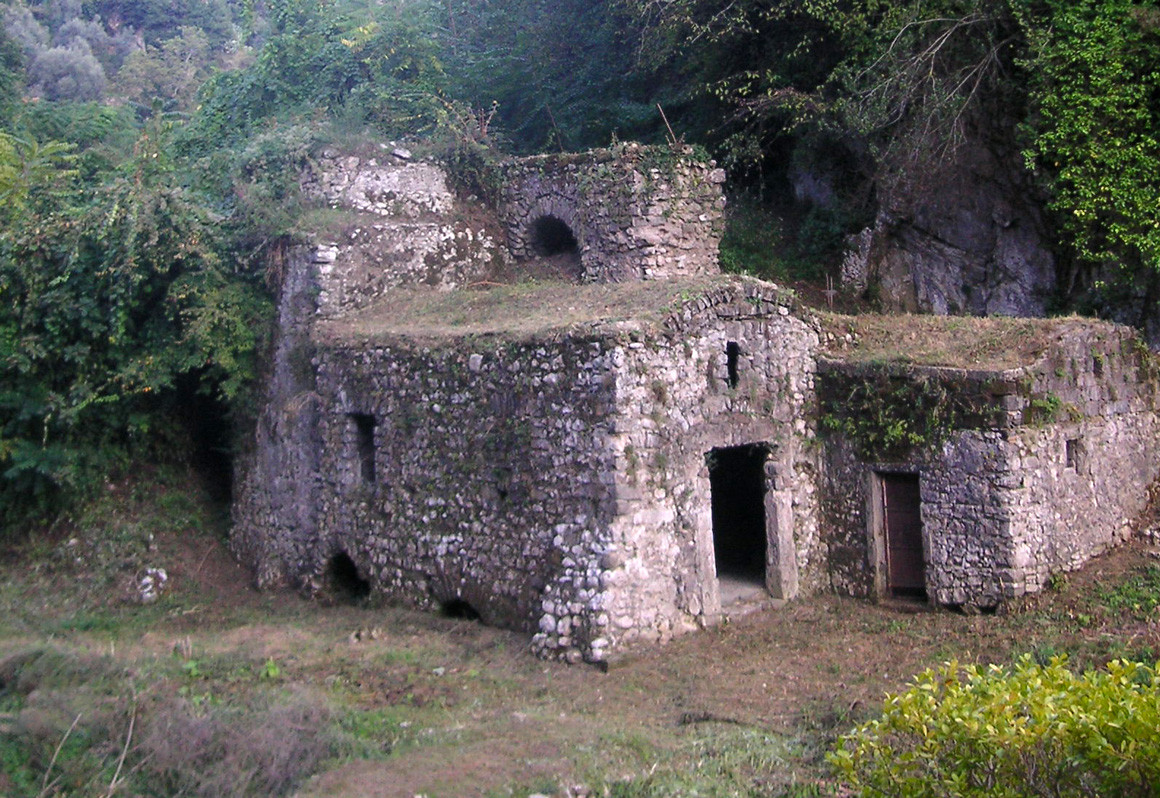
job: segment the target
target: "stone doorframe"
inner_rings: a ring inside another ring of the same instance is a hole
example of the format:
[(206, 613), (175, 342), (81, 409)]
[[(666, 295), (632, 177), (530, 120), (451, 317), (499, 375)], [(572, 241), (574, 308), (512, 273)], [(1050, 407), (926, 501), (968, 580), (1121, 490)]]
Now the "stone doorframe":
[[(913, 476), (919, 479), (921, 508), (921, 474), (917, 468), (895, 467), (867, 467), (865, 480), (866, 490), (867, 548), (868, 559), (873, 575), (874, 583), (873, 594), (875, 598), (880, 600), (890, 597), (885, 519), (885, 509), (883, 505), (883, 478), (894, 476)], [(925, 523), (922, 529), (922, 538), (924, 554), (931, 550)], [(929, 572), (925, 576), (929, 585)]]
[[(773, 599), (788, 600), (795, 598), (799, 591), (799, 580), (796, 549), (794, 540), (793, 487), (792, 466), (777, 459), (779, 446), (766, 441), (754, 441), (745, 443), (730, 442), (718, 447), (710, 447), (706, 454), (713, 449), (752, 445), (764, 447), (769, 453), (764, 465), (764, 506), (766, 539), (765, 588)], [(707, 468), (703, 470), (705, 505), (703, 509), (697, 570), (701, 576), (699, 580), (703, 604), (712, 615), (720, 611), (716, 559), (713, 541), (712, 510), (712, 491)]]

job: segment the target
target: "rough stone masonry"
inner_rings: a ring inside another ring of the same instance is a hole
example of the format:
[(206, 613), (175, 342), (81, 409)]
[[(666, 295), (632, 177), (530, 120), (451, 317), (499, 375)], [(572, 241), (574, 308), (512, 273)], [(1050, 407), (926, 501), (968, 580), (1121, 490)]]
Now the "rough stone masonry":
[[(832, 356), (836, 325), (799, 307), (790, 293), (768, 283), (718, 274), (716, 254), (722, 219), (721, 171), (684, 153), (627, 146), (612, 151), (512, 161), (500, 211), (495, 216), (451, 193), (440, 167), (391, 156), (368, 160), (327, 153), (304, 183), (320, 203), (346, 214), (343, 225), (290, 257), (280, 297), (280, 333), (267, 370), (266, 401), (239, 464), (233, 547), (264, 585), (292, 583), (308, 591), (329, 591), (352, 570), (375, 597), (426, 608), (470, 608), (486, 622), (526, 631), (541, 655), (599, 662), (626, 646), (661, 640), (720, 620), (733, 581), (750, 581), (764, 596), (782, 599), (826, 591), (881, 597), (897, 592), (890, 565), (896, 533), (916, 536), (921, 596), (941, 604), (988, 607), (1043, 586), (1051, 573), (1072, 568), (1124, 537), (1156, 474), (1155, 374), (1128, 330), (1092, 322), (1054, 322), (1052, 344), (1016, 369), (900, 368), (898, 379), (930, 378), (973, 400), (981, 412), (959, 421), (937, 445), (881, 463), (858, 454), (851, 441), (819, 428), (819, 393), (868, 378), (864, 365)], [(913, 480), (918, 498), (912, 530), (892, 530), (878, 495), (892, 474)], [(504, 282), (513, 265), (569, 248), (578, 263), (568, 281)]]

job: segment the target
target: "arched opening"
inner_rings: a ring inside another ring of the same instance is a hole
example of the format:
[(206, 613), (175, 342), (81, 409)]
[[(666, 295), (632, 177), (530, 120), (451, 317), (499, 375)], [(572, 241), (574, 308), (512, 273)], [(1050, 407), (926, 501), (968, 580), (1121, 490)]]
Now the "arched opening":
[(328, 564), (326, 574), (326, 582), (330, 591), (337, 600), (349, 603), (356, 603), (368, 598), (371, 592), (371, 583), (361, 575), (356, 565), (347, 553), (340, 552), (331, 558)]
[(555, 216), (549, 215), (542, 215), (532, 223), (530, 230), (530, 246), (533, 254), (542, 257), (549, 257), (568, 254), (579, 255), (579, 245), (570, 227), (562, 220)]
[(463, 620), (480, 620), (480, 615), (476, 609), (469, 603), (461, 598), (455, 598), (441, 603), (440, 608), (440, 614), (448, 618)]

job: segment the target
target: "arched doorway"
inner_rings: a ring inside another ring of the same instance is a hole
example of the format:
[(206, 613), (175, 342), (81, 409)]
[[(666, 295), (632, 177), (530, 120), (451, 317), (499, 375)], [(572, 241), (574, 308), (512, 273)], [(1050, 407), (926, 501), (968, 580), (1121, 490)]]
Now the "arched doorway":
[(571, 280), (579, 280), (581, 276), (580, 245), (570, 226), (563, 220), (551, 214), (544, 214), (534, 219), (528, 227), (528, 250), (546, 276), (558, 279)]

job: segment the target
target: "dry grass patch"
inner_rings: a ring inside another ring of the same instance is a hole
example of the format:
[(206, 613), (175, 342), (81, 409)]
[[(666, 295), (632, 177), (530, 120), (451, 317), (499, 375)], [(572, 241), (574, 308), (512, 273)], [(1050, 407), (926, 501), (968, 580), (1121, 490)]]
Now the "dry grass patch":
[(1033, 363), (1053, 344), (1072, 331), (1099, 325), (1097, 321), (1075, 317), (1051, 319), (985, 318), (954, 316), (902, 315), (869, 314), (854, 316), (820, 314), (824, 327), (837, 338), (827, 352), (828, 356), (852, 362), (899, 362), (920, 365), (999, 370), (1022, 367)]
[(509, 284), (486, 283), (451, 292), (398, 289), (374, 306), (319, 325), (319, 335), (324, 339), (375, 339), (380, 337), (403, 336), (420, 339), (470, 335), (507, 335), (517, 339), (569, 328), (580, 333), (585, 326), (631, 321), (644, 325), (658, 323), (685, 303), (712, 290), (741, 282), (738, 278), (719, 276), (696, 279), (646, 281), (614, 284), (577, 284), (559, 281), (532, 281)]

